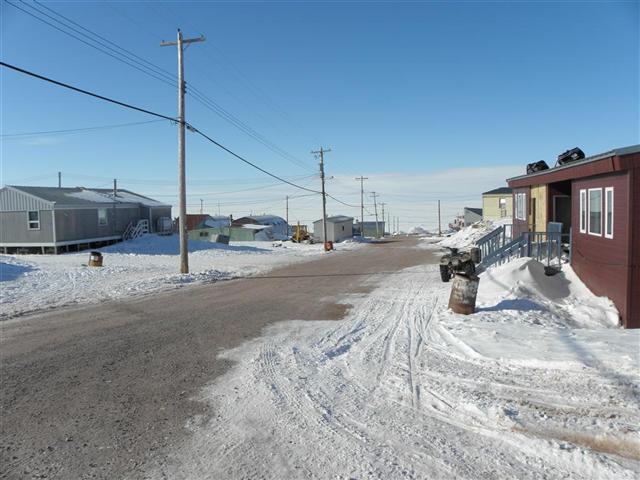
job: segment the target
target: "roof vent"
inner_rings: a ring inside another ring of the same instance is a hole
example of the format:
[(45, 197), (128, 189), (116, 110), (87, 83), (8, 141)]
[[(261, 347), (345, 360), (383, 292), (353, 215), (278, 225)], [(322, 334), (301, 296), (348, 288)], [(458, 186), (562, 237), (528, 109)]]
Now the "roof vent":
[(585, 154), (580, 148), (576, 147), (576, 148), (571, 149), (564, 152), (557, 157), (557, 165), (563, 165), (580, 160), (585, 158)]

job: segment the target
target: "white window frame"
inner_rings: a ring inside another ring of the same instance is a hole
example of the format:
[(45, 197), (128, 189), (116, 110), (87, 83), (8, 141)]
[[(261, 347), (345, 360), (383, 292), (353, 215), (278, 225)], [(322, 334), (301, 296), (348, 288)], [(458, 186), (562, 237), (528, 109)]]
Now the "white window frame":
[[(600, 187), (596, 188), (589, 188), (587, 192), (588, 203), (587, 204), (587, 234), (594, 236), (602, 237), (603, 227), (603, 189)], [(593, 191), (600, 191), (600, 233), (593, 233), (591, 230), (591, 197), (590, 193)]]
[[(516, 206), (515, 219), (523, 221), (527, 221), (526, 214), (526, 193), (516, 193)], [(522, 215), (519, 214), (522, 213)]]
[[(98, 220), (98, 226), (107, 226), (108, 224), (108, 212), (106, 208), (100, 208), (97, 210)], [(101, 222), (101, 217), (100, 212), (103, 211), (104, 211), (104, 222)]]
[[(604, 201), (603, 224), (604, 236), (609, 239), (613, 239), (614, 225), (614, 187), (606, 187), (604, 190)], [(608, 216), (609, 206), (611, 210), (611, 229), (612, 230), (608, 231), (608, 223), (607, 218)], [(611, 192), (611, 202), (609, 202), (608, 197), (608, 192)]]
[[(38, 210), (33, 210), (31, 211), (27, 211), (27, 222), (28, 230), (40, 230), (40, 211)], [(33, 212), (37, 213), (37, 220), (31, 220), (29, 214), (31, 213)], [(32, 227), (31, 224), (33, 223), (37, 223), (37, 227)]]
[(579, 192), (580, 204), (579, 212), (580, 216), (579, 221), (580, 225), (580, 233), (587, 233), (588, 210), (587, 209), (587, 190), (582, 188)]

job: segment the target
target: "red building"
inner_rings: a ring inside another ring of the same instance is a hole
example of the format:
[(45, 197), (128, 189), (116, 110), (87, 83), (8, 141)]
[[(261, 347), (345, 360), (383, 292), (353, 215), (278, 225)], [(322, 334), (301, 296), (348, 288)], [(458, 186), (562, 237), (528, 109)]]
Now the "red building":
[(508, 179), (508, 184), (513, 190), (513, 230), (514, 238), (527, 231), (544, 232), (549, 221), (562, 222), (564, 234), (571, 232), (571, 265), (582, 280), (596, 295), (609, 297), (613, 301), (620, 313), (622, 325), (626, 328), (640, 328), (640, 144), (610, 151), (547, 170)]

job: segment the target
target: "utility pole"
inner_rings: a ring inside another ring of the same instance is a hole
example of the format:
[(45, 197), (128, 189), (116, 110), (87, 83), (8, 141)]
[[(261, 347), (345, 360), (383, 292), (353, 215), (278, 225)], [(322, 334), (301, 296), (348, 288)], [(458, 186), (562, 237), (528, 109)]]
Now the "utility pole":
[(330, 149), (326, 149), (326, 150), (321, 147), (319, 151), (312, 151), (311, 154), (319, 154), (320, 160), (319, 164), (322, 190), (322, 199), (323, 221), (323, 244), (326, 251), (327, 248), (327, 243), (326, 206), (325, 178), (324, 165), (324, 153), (330, 152)]
[(378, 220), (377, 205), (376, 196), (377, 196), (376, 192), (372, 192), (371, 194), (373, 198), (374, 202), (375, 223), (376, 225), (376, 238), (379, 238), (379, 231)]
[(178, 29), (176, 42), (161, 42), (160, 46), (177, 46), (178, 66), (178, 164), (179, 190), (179, 227), (180, 249), (180, 272), (184, 274), (189, 273), (188, 258), (188, 243), (186, 219), (187, 218), (186, 207), (186, 184), (185, 161), (185, 106), (184, 97), (186, 88), (186, 84), (184, 80), (184, 64), (183, 60), (184, 46), (197, 42), (202, 42), (206, 39), (202, 35), (198, 38), (187, 39), (183, 39), (182, 32)]
[(61, 176), (62, 174), (59, 170), (58, 175), (58, 188), (61, 188)]
[(200, 214), (203, 214), (203, 199), (200, 199)]
[(441, 215), (440, 204), (440, 200), (438, 200), (438, 236), (441, 236)]
[(368, 178), (367, 177), (359, 176), (361, 177), (356, 177), (355, 180), (359, 180), (361, 184), (361, 223), (360, 227), (361, 231), (361, 237), (364, 238), (364, 191), (363, 184), (364, 180), (368, 180)]
[(382, 224), (383, 222), (382, 234), (383, 238), (385, 236), (385, 232), (386, 228), (388, 225), (385, 224), (385, 208), (386, 203), (382, 202), (380, 204), (382, 208), (382, 213), (381, 211), (382, 217)]
[(286, 196), (286, 219), (287, 237), (289, 234), (289, 196)]
[(220, 203), (218, 200), (218, 216), (221, 216)]
[(114, 178), (113, 181), (113, 192), (114, 200), (117, 195), (117, 179)]
[(387, 225), (389, 229), (389, 234), (392, 234), (393, 232), (393, 228), (391, 224), (391, 218), (390, 213), (391, 212), (387, 211)]

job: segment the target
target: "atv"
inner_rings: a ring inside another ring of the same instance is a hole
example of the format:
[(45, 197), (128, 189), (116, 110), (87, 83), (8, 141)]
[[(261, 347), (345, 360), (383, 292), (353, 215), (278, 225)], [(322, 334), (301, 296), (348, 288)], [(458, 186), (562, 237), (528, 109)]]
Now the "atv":
[(470, 276), (476, 274), (475, 262), (473, 261), (477, 259), (477, 253), (461, 252), (456, 248), (449, 247), (450, 253), (445, 255), (441, 258), (439, 267), (440, 271), (440, 275), (443, 282), (449, 282), (449, 280), (453, 278), (456, 273), (462, 274), (466, 276)]

